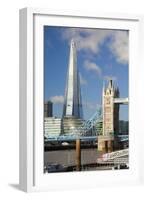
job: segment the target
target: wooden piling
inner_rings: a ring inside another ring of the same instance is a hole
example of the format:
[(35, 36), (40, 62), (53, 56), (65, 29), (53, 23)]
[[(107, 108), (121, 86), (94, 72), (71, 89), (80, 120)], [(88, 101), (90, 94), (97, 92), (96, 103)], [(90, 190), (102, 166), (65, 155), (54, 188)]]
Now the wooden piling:
[(76, 139), (76, 171), (80, 171), (81, 169), (81, 143), (80, 139)]

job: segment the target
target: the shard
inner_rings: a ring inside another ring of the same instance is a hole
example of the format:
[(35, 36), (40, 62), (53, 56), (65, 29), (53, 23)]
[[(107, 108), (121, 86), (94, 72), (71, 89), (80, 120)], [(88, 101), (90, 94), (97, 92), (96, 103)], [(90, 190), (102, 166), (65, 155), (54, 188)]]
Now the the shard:
[(76, 49), (76, 45), (73, 39), (72, 38), (70, 45), (70, 50), (68, 68), (67, 77), (65, 91), (65, 97), (63, 111), (63, 132), (67, 134), (72, 132), (72, 129), (75, 129), (81, 125), (82, 121), (83, 114), (82, 111), (81, 92), (80, 87), (80, 82), (79, 75), (77, 67), (77, 60)]
[(69, 62), (68, 67), (67, 79), (65, 93), (65, 99), (63, 112), (63, 116), (69, 117), (73, 116), (78, 118), (82, 118), (82, 107), (81, 96), (80, 85), (79, 74), (77, 68), (77, 62), (76, 47), (75, 43), (72, 39), (71, 41), (70, 48)]

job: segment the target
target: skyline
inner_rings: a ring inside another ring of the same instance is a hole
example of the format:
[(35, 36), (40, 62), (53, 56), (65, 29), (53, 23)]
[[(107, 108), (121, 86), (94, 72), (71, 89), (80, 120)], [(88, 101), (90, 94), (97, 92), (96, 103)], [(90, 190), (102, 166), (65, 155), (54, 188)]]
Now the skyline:
[[(80, 75), (81, 90), (82, 94), (82, 99), (84, 118), (87, 119), (92, 116), (95, 112), (96, 107), (101, 105), (103, 82), (111, 78), (119, 88), (120, 92), (120, 97), (128, 97), (128, 51), (128, 39), (129, 35), (128, 31), (122, 30), (91, 29), (81, 28), (55, 27), (45, 26), (44, 29), (44, 96), (45, 100), (51, 100), (54, 105), (54, 115), (60, 117), (62, 116), (64, 98), (67, 73), (69, 58), (69, 41), (73, 38), (76, 43), (77, 49), (77, 65)], [(120, 119), (128, 120), (128, 106), (120, 106)]]

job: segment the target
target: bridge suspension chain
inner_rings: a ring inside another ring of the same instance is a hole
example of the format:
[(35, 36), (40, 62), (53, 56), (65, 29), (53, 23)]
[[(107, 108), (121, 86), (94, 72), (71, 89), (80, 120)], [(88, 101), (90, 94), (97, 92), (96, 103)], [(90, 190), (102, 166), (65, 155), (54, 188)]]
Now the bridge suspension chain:
[(102, 112), (101, 108), (99, 108), (90, 119), (86, 120), (79, 128), (72, 130), (72, 131), (71, 135), (82, 136), (88, 136), (92, 135), (93, 136), (97, 134), (96, 131), (95, 126), (101, 119), (102, 121)]

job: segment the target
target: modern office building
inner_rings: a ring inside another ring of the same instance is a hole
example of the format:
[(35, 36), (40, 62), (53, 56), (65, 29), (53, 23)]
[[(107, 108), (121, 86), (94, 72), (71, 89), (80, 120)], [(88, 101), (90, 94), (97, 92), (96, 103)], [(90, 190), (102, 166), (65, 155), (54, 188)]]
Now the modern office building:
[(82, 117), (83, 117), (82, 108), (82, 104), (80, 86), (79, 74), (78, 72), (77, 65), (76, 46), (74, 41), (72, 40), (71, 39), (70, 50), (69, 60), (67, 78), (65, 92), (65, 99), (63, 109), (63, 132), (64, 134), (68, 134), (72, 133), (72, 130), (75, 129), (80, 126), (83, 122)]
[(46, 138), (59, 136), (61, 134), (61, 130), (62, 122), (61, 118), (53, 117), (48, 117), (44, 118), (44, 134)]
[(52, 117), (53, 115), (53, 103), (50, 101), (46, 101), (44, 104), (44, 115), (45, 119), (47, 117)]
[(129, 133), (129, 126), (128, 121), (120, 120), (119, 123), (119, 134), (126, 135)]

